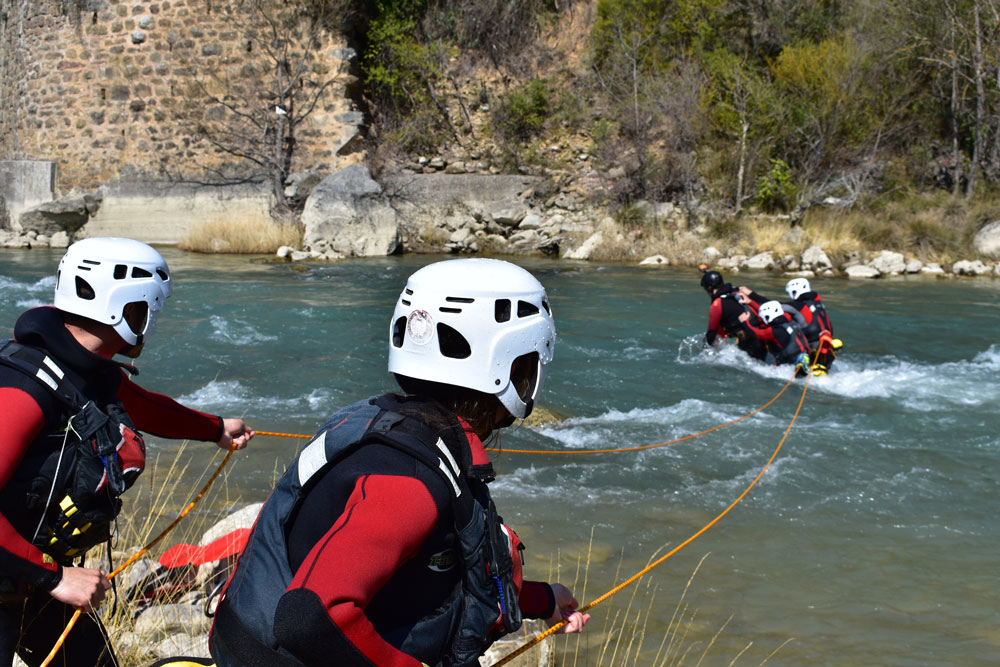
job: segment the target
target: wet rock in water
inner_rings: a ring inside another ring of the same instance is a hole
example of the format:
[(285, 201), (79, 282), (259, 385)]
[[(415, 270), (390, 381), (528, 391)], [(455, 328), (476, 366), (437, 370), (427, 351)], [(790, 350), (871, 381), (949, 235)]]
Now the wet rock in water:
[(923, 266), (919, 271), (923, 274), (942, 275), (945, 273), (943, 268), (937, 263), (932, 262)]
[(847, 267), (845, 271), (846, 275), (850, 278), (860, 278), (865, 279), (876, 278), (880, 276), (879, 270), (871, 266), (859, 264)]
[(670, 263), (669, 259), (661, 255), (654, 255), (643, 259), (639, 264), (641, 266), (668, 266)]
[(952, 268), (952, 272), (957, 275), (972, 276), (979, 276), (988, 275), (992, 270), (980, 260), (968, 261), (970, 260), (962, 260), (954, 263)]
[(529, 416), (522, 422), (523, 425), (533, 427), (549, 426), (560, 423), (569, 417), (569, 416), (551, 409), (536, 405)]
[(880, 255), (868, 262), (868, 265), (874, 268), (882, 275), (897, 275), (903, 273), (906, 269), (906, 262), (904, 256), (900, 253), (889, 251), (882, 251)]

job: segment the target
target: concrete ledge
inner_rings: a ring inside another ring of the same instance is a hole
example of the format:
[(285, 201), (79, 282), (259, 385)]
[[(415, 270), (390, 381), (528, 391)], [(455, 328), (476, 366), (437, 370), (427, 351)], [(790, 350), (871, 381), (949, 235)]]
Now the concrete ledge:
[(77, 238), (101, 236), (122, 236), (154, 244), (176, 244), (199, 225), (218, 220), (230, 220), (235, 221), (270, 217), (271, 195), (265, 184), (207, 185), (184, 183), (122, 183), (102, 187), (103, 203), (97, 212), (77, 234)]
[(54, 197), (56, 174), (56, 163), (47, 161), (19, 160), (0, 160), (0, 196), (8, 213), (11, 226), (16, 232), (21, 230), (18, 220), (22, 212), (46, 202), (52, 201)]

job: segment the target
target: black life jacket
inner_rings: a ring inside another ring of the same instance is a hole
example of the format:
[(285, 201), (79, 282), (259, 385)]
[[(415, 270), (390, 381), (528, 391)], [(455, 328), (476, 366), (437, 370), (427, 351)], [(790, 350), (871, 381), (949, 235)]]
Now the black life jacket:
[(772, 349), (772, 353), (775, 357), (777, 364), (795, 363), (800, 354), (804, 353), (808, 355), (810, 351), (809, 343), (799, 324), (786, 321), (779, 323), (771, 323), (772, 330), (779, 342), (780, 348)]
[(0, 509), (11, 521), (20, 534), (57, 562), (66, 565), (92, 547), (110, 538), (112, 524), (121, 510), (120, 496), (133, 484), (145, 466), (145, 443), (119, 401), (113, 400), (100, 408), (82, 393), (83, 379), (62, 367), (42, 349), (8, 340), (0, 344), (0, 363), (33, 379), (54, 399), (46, 417), (47, 428), (30, 444), (26, 454), (0, 494)]
[(314, 483), (326, 474), (336, 474), (336, 464), (368, 443), (380, 443), (404, 452), (441, 476), (452, 491), (454, 525), (461, 575), (446, 605), (415, 623), (403, 637), (386, 638), (396, 649), (429, 662), (446, 646), (438, 664), (449, 666), (478, 665), (478, 657), (498, 637), (518, 629), (521, 624), (512, 553), (512, 540), (497, 514), (485, 482), (464, 475), (442, 439), (419, 420), (399, 414), (396, 396), (387, 395), (358, 402), (334, 414), (283, 475), (259, 514), (251, 536), (217, 608), (209, 647), (218, 667), (301, 665), (275, 641), (275, 612), (294, 576), (289, 561), (286, 529), (289, 518), (294, 517)]
[(809, 323), (803, 330), (812, 348), (816, 349), (821, 333), (826, 332), (832, 336), (833, 331), (829, 316), (824, 306), (821, 301), (801, 296), (793, 302), (795, 307), (801, 312), (805, 313), (808, 310), (811, 314), (811, 318)]
[[(757, 314), (745, 303), (741, 301), (739, 291), (731, 285), (727, 283), (720, 291), (716, 298), (720, 299), (723, 317), (720, 323), (720, 333), (723, 337), (734, 336), (740, 336), (741, 339), (746, 337), (753, 338), (747, 328), (747, 324), (738, 320), (740, 313), (746, 313), (750, 315), (749, 324), (758, 327), (763, 325)], [(726, 300), (738, 305), (739, 311), (732, 310), (727, 314), (725, 306)]]

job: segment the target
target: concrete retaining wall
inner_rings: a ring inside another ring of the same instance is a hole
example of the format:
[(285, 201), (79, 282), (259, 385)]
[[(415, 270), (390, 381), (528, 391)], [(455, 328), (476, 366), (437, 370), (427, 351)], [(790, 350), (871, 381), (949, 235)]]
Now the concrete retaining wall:
[(102, 187), (103, 201), (99, 210), (82, 229), (77, 238), (101, 236), (121, 236), (156, 244), (177, 244), (192, 230), (204, 223), (220, 220), (242, 220), (268, 218), (271, 199), (266, 185), (209, 186), (188, 184), (153, 184), (121, 184)]

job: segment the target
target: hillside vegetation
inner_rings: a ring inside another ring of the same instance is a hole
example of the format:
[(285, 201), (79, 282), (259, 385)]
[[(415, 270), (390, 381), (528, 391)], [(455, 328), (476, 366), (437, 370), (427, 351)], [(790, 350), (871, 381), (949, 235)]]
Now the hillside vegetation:
[(863, 248), (894, 247), (932, 258), (954, 258), (966, 250), (974, 231), (1000, 214), (995, 198), (1000, 166), (1000, 0), (500, 0), (299, 0), (308, 11), (330, 12), (358, 52), (361, 103), (372, 120), (367, 159), (376, 173), (414, 162), (417, 156), (448, 155), (489, 164), (493, 170), (565, 174), (584, 183), (593, 202), (610, 208), (625, 227), (644, 227), (641, 201), (671, 202), (689, 209), (710, 210), (722, 237), (740, 238), (750, 214), (785, 214), (790, 224), (831, 227)]

